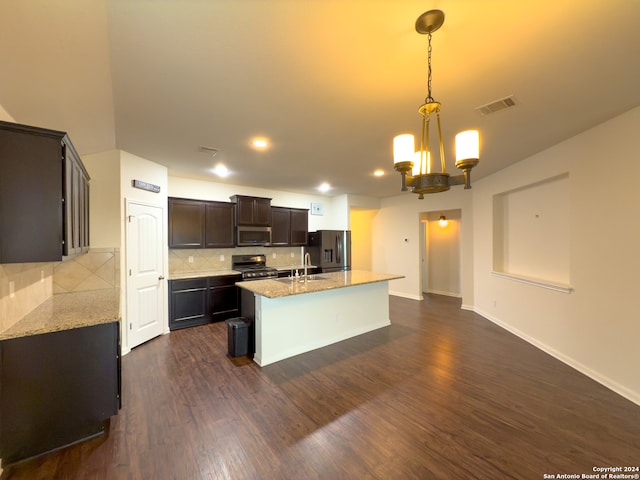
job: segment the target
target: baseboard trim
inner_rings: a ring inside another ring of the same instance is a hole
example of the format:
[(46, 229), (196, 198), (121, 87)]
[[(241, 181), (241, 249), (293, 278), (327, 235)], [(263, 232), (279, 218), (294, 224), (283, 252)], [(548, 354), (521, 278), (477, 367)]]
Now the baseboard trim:
[(523, 332), (483, 311), (476, 309), (475, 312), (495, 324), (515, 335), (567, 365), (571, 367), (595, 381), (632, 402), (640, 406), (640, 393), (634, 391), (603, 375), (571, 357), (566, 355), (528, 335)]

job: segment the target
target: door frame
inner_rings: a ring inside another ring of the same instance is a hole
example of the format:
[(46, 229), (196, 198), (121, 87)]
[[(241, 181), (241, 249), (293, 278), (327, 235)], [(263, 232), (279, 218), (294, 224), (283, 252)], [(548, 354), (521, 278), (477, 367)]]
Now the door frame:
[(131, 348), (129, 342), (128, 327), (128, 303), (130, 283), (128, 272), (130, 264), (130, 258), (128, 246), (129, 239), (128, 228), (128, 221), (132, 203), (141, 206), (158, 208), (161, 210), (162, 226), (161, 240), (162, 244), (162, 275), (165, 276), (161, 286), (162, 306), (162, 334), (169, 334), (168, 315), (168, 235), (167, 231), (168, 227), (167, 204), (148, 202), (143, 201), (133, 198), (124, 198), (124, 213), (123, 217), (124, 229), (122, 233), (124, 240), (124, 253), (121, 263), (123, 269), (121, 273), (121, 277), (124, 287), (121, 294), (121, 351), (122, 355), (130, 352)]

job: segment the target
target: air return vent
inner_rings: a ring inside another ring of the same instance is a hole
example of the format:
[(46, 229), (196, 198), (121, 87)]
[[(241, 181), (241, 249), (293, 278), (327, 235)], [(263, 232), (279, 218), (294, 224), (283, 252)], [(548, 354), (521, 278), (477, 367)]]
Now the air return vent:
[(504, 98), (476, 108), (474, 109), (480, 113), (480, 114), (485, 116), (491, 114), (516, 106), (516, 103), (512, 95)]

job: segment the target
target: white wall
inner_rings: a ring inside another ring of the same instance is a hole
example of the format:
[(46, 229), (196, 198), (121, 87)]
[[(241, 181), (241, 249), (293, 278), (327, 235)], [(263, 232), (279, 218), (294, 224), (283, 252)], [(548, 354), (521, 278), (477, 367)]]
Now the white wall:
[(390, 294), (416, 299), (422, 299), (420, 249), (421, 212), (461, 209), (460, 232), (461, 292), (464, 308), (472, 308), (474, 302), (473, 281), (473, 239), (472, 190), (464, 190), (460, 185), (447, 192), (425, 196), (424, 200), (419, 200), (417, 194), (407, 193), (381, 200), (381, 209), (373, 220), (373, 270), (377, 272), (403, 274), (406, 278), (390, 281)]
[[(633, 300), (640, 289), (640, 256), (637, 249), (640, 244), (640, 218), (638, 212), (640, 190), (635, 184), (640, 175), (640, 164), (637, 160), (637, 131), (640, 124), (640, 108), (636, 108), (603, 124), (475, 183), (473, 189), (474, 215), (474, 293), (476, 311), (526, 339), (635, 402), (640, 404), (640, 372), (637, 355), (640, 338), (640, 324)], [(574, 290), (570, 293), (564, 293), (492, 275), (492, 250), (493, 196), (517, 188), (565, 173), (569, 174), (569, 266), (569, 281)]]

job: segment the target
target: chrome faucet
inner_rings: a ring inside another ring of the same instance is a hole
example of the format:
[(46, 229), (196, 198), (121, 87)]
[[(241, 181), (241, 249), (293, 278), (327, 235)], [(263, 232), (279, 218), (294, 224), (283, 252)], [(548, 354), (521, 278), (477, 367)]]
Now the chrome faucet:
[(303, 265), (304, 269), (304, 280), (306, 281), (308, 277), (307, 276), (307, 267), (310, 266), (311, 262), (310, 257), (310, 253), (306, 252), (308, 253), (305, 253)]

